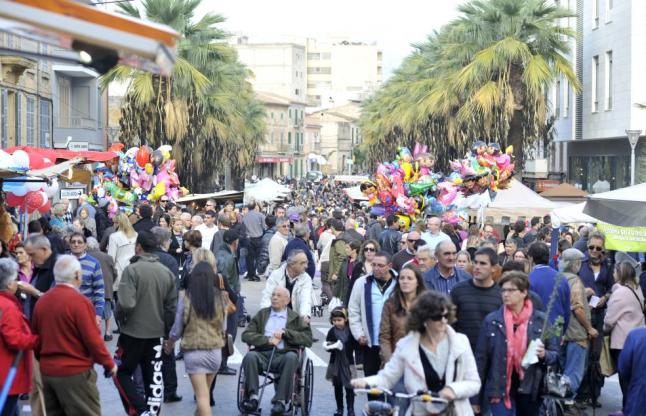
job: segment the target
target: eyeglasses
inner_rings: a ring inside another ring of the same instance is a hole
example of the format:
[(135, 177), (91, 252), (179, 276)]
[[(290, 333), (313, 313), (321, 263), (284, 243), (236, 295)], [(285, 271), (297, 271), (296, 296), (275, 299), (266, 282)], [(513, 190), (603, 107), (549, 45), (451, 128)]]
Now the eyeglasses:
[(591, 245), (592, 246), (588, 246), (588, 249), (591, 251), (596, 251), (603, 252), (605, 251), (603, 247)]
[(366, 247), (365, 249), (364, 247), (364, 252), (371, 251), (369, 252), (374, 252), (377, 250), (373, 247)]
[(85, 244), (85, 242), (81, 240), (71, 240), (70, 243), (72, 245), (80, 245)]
[(169, 200), (160, 200), (160, 202), (165, 203), (169, 202)]
[(447, 311), (446, 313), (434, 315), (430, 316), (430, 320), (437, 322), (442, 320), (443, 319), (447, 319), (447, 321), (449, 317), (449, 313)]
[(500, 290), (501, 292), (501, 294), (511, 293), (515, 291), (520, 291), (520, 289), (514, 288), (504, 288)]

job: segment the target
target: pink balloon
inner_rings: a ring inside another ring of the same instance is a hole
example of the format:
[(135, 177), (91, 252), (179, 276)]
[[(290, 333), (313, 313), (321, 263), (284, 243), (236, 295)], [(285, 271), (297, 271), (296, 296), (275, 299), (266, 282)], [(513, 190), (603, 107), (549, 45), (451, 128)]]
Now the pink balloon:
[(30, 192), (25, 195), (25, 200), (27, 211), (31, 213), (41, 207), (45, 204), (46, 200), (43, 200), (42, 194), (39, 192)]

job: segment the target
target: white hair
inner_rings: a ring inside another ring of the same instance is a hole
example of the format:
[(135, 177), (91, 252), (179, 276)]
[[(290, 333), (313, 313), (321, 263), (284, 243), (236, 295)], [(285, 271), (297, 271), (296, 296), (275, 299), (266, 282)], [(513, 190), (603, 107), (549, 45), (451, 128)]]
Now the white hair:
[(13, 259), (9, 258), (0, 258), (0, 291), (6, 290), (12, 281), (16, 280), (18, 272), (18, 265)]
[(425, 245), (419, 246), (416, 251), (416, 253), (421, 254), (425, 253), (428, 254), (429, 258), (434, 258), (436, 257), (434, 251), (431, 247), (431, 246), (427, 244)]
[(64, 283), (68, 283), (74, 280), (76, 276), (77, 272), (81, 271), (81, 264), (75, 256), (71, 255), (59, 255), (53, 269), (55, 280), (57, 282)]

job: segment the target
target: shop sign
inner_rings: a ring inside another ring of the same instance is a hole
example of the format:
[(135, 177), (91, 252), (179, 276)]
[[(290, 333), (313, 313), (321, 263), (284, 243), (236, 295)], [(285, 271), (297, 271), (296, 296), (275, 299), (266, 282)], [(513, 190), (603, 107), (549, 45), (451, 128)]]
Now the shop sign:
[(259, 163), (290, 163), (294, 160), (293, 159), (292, 157), (280, 156), (257, 156), (256, 158), (256, 162)]
[(72, 200), (79, 199), (82, 194), (83, 194), (84, 190), (83, 188), (71, 188), (67, 189), (60, 189), (60, 199), (65, 199)]
[(598, 222), (597, 227), (605, 236), (605, 248), (608, 250), (613, 250), (627, 252), (646, 252), (646, 227), (624, 227), (602, 222)]
[(89, 149), (89, 144), (88, 142), (70, 141), (68, 145), (68, 150), (73, 151), (88, 151)]

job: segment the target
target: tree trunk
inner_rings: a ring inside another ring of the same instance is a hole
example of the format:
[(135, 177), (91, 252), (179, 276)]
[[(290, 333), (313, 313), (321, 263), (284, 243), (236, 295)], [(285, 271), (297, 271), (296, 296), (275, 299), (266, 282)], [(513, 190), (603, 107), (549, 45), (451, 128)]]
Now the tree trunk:
[(507, 142), (509, 145), (513, 145), (513, 154), (515, 158), (515, 172), (518, 174), (522, 172), (524, 165), (524, 145), (523, 116), (523, 112), (520, 110), (515, 110), (510, 121)]

